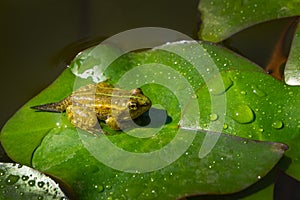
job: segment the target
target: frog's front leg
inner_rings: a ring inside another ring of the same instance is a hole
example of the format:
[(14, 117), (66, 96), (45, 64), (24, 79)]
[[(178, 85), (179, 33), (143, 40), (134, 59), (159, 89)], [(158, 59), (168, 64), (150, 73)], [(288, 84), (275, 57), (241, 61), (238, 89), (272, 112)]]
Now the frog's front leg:
[(94, 135), (96, 135), (95, 132), (99, 132), (103, 133), (98, 122), (98, 119), (96, 113), (93, 109), (84, 107), (70, 105), (70, 106), (67, 107), (66, 112), (68, 117), (70, 121), (74, 126), (79, 128), (85, 130)]
[(112, 117), (108, 117), (105, 121), (105, 122), (111, 129), (116, 130), (120, 130), (120, 128), (116, 119), (117, 118)]

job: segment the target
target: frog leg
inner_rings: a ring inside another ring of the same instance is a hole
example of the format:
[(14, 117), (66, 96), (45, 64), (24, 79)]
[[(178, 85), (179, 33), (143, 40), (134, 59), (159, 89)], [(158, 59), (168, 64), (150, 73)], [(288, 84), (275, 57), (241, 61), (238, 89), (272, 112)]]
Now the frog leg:
[(108, 117), (105, 121), (105, 122), (111, 129), (116, 130), (120, 130), (120, 128), (116, 119), (117, 118), (112, 117)]
[[(72, 124), (76, 127), (81, 128), (79, 129), (85, 130), (94, 135), (97, 136), (95, 132), (99, 132), (103, 133), (98, 122), (98, 119), (96, 113), (93, 109), (89, 108), (82, 107), (78, 106), (71, 105), (67, 107), (66, 112), (69, 119)], [(97, 126), (98, 124), (98, 128)]]

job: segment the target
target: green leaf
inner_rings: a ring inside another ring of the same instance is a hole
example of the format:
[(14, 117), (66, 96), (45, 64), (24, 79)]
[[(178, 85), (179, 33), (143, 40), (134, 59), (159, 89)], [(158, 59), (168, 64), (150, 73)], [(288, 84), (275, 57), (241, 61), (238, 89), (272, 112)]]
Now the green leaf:
[(300, 85), (300, 68), (299, 64), (300, 60), (299, 54), (300, 50), (300, 29), (298, 25), (295, 35), (294, 36), (294, 37), (289, 55), (289, 57), (285, 67), (284, 75), (285, 77), (285, 82), (290, 85)]
[(201, 0), (199, 4), (199, 9), (201, 13), (201, 18), (202, 22), (199, 33), (199, 38), (207, 41), (218, 42), (223, 40), (229, 37), (235, 33), (255, 24), (256, 24), (270, 20), (287, 17), (299, 15), (300, 13), (300, 0), (293, 0), (287, 1), (285, 0), (271, 1), (250, 0), (252, 1), (241, 0), (243, 1), (237, 0), (224, 1), (220, 0)]
[[(122, 54), (119, 50), (100, 45), (82, 52), (53, 84), (29, 102), (8, 121), (1, 133), (1, 141), (10, 158), (22, 163), (30, 163), (37, 169), (60, 178), (68, 183), (82, 199), (108, 198), (143, 199), (158, 197), (164, 199), (171, 199), (194, 194), (221, 194), (237, 192), (253, 184), (270, 171), (282, 156), (286, 145), (277, 143), (251, 141), (253, 139), (260, 139), (270, 141), (291, 141), (299, 136), (298, 106), (299, 88), (286, 86), (267, 75), (257, 66), (225, 49), (209, 44), (193, 42), (178, 42), (155, 48), (146, 52)], [(107, 134), (96, 137), (73, 127), (63, 113), (34, 112), (30, 107), (36, 105), (60, 100), (77, 88), (94, 80), (108, 79), (122, 88), (130, 88), (141, 87), (145, 95), (151, 99), (153, 107), (149, 112), (149, 116), (145, 115), (140, 118), (140, 122), (144, 122), (151, 117), (151, 123), (142, 127), (130, 129), (124, 132), (112, 131), (103, 123), (101, 124)], [(245, 137), (246, 139), (220, 134), (220, 132)], [(286, 120), (287, 113), (291, 118)], [(281, 112), (277, 111), (280, 105)]]
[(0, 188), (1, 193), (0, 194), (0, 199), (13, 200), (19, 199), (17, 200), (25, 199), (23, 200), (32, 199), (42, 199), (46, 200), (51, 199), (55, 199), (60, 200), (67, 199), (64, 193), (60, 189), (56, 183), (51, 179), (38, 171), (28, 167), (17, 164), (7, 163), (0, 163), (0, 179), (1, 183)]

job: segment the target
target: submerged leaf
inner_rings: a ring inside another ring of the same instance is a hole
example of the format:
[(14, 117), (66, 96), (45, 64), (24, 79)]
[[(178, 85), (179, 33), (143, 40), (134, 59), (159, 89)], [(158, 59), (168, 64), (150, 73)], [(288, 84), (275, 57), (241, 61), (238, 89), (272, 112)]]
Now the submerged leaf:
[(1, 180), (0, 187), (0, 199), (20, 200), (23, 199), (25, 200), (30, 199), (36, 199), (47, 200), (49, 199), (66, 200), (67, 198), (54, 181), (40, 172), (29, 167), (17, 164), (7, 163), (0, 163), (0, 182)]

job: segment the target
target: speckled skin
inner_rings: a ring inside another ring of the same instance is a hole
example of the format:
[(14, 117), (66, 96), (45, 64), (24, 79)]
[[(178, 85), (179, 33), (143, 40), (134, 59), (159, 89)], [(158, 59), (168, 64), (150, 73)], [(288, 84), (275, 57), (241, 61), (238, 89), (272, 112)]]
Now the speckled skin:
[(70, 95), (61, 101), (54, 103), (50, 103), (31, 107), (31, 108), (44, 111), (55, 112), (62, 112), (66, 111), (68, 117), (72, 124), (77, 127), (92, 133), (100, 131), (97, 127), (98, 123), (98, 119), (103, 120), (112, 130), (119, 130), (121, 125), (127, 121), (138, 117), (150, 109), (151, 105), (150, 99), (144, 95), (142, 91), (138, 88), (131, 90), (125, 90), (114, 88), (109, 84), (105, 82), (101, 82), (101, 83), (84, 86), (75, 91)]

